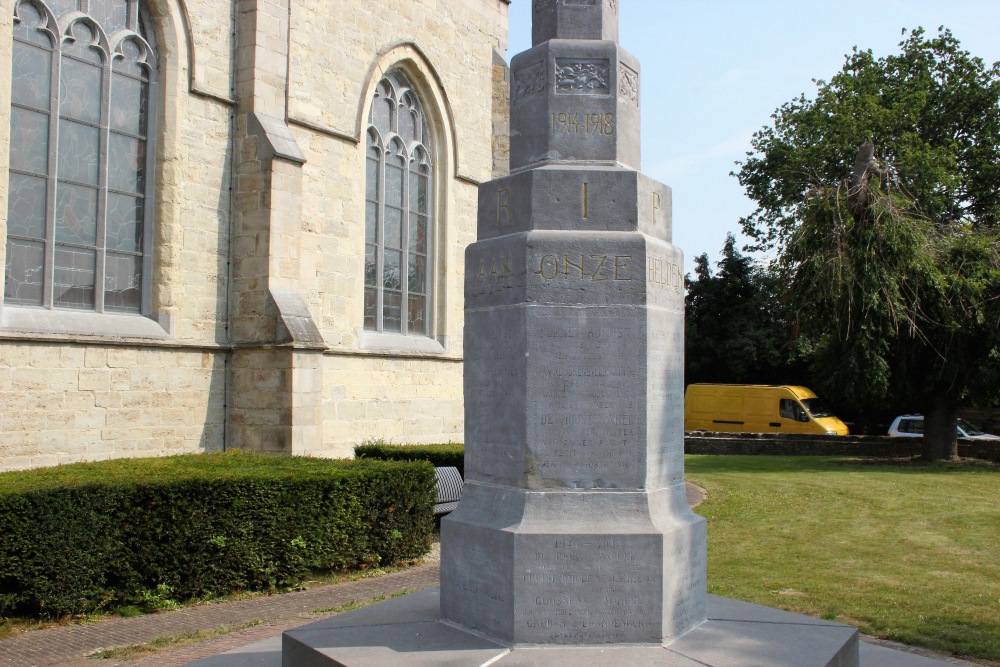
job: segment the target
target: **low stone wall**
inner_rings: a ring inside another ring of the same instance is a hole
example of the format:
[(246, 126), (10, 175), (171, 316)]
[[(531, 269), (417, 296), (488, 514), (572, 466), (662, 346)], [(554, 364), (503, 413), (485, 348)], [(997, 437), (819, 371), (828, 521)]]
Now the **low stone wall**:
[[(713, 433), (685, 432), (685, 454), (737, 455), (783, 455), (838, 456), (905, 457), (920, 455), (923, 450), (922, 438), (892, 438), (881, 436), (821, 436), (745, 433)], [(959, 440), (959, 456), (1000, 461), (1000, 441), (981, 441)]]

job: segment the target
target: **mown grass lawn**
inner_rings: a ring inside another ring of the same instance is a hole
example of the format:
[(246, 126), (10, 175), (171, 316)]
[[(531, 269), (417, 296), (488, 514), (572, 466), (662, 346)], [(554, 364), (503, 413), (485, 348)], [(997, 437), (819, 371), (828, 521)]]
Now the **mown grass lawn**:
[(708, 499), (695, 510), (708, 520), (708, 580), (710, 593), (847, 623), (867, 634), (975, 658), (1000, 661), (1000, 466), (982, 463), (901, 463), (822, 457), (723, 456), (687, 456), (686, 478), (708, 490)]

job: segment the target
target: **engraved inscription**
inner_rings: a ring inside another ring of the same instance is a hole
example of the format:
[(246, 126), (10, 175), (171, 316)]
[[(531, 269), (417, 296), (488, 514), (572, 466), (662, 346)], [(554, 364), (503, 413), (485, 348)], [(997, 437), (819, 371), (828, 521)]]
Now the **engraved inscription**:
[(585, 180), (582, 185), (583, 192), (582, 193), (582, 215), (583, 219), (589, 219), (588, 183)]
[(487, 294), (491, 294), (498, 289), (510, 286), (512, 255), (497, 257), (485, 257), (480, 260), (479, 271), (476, 280), (476, 286)]
[(547, 281), (558, 280), (579, 280), (596, 282), (617, 281), (631, 281), (630, 266), (631, 255), (603, 255), (599, 254), (583, 255), (558, 255), (549, 254), (541, 256), (535, 274)]
[(556, 92), (563, 94), (610, 94), (610, 61), (606, 59), (578, 59), (556, 58)]
[(514, 73), (513, 80), (512, 103), (515, 104), (526, 98), (540, 94), (544, 91), (546, 84), (546, 70), (544, 61), (540, 61)]
[(515, 608), (515, 621), (533, 632), (530, 636), (543, 641), (563, 642), (584, 639), (598, 642), (644, 640), (648, 632), (658, 626), (662, 603), (658, 593), (662, 579), (659, 570), (648, 566), (637, 547), (641, 544), (615, 536), (574, 535), (558, 537), (546, 544), (541, 544), (519, 579), (527, 594), (523, 603)]
[(496, 567), (495, 555), (475, 544), (464, 545), (464, 556), (466, 561), (476, 566), (470, 571), (474, 574), (459, 573), (454, 586), (465, 593), (468, 599), (476, 599), (478, 604), (482, 604), (486, 600), (490, 600), (493, 604), (505, 602), (507, 596), (498, 585), (499, 582), (496, 577), (482, 577), (475, 574), (482, 568), (490, 570)]
[(497, 226), (502, 228), (506, 222), (507, 227), (513, 224), (512, 216), (510, 206), (510, 189), (504, 188), (497, 191), (498, 206), (497, 215)]
[(652, 286), (671, 290), (681, 294), (684, 285), (683, 272), (680, 266), (672, 262), (651, 256), (647, 260), (648, 278), (648, 283)]
[(608, 136), (615, 135), (615, 115), (610, 113), (605, 114), (595, 113), (563, 112), (551, 114), (551, 129), (554, 134), (560, 134), (564, 133)]
[(621, 62), (619, 69), (619, 96), (623, 99), (638, 104), (639, 82), (639, 77), (637, 72)]
[(657, 215), (660, 208), (660, 197), (659, 193), (654, 192), (652, 195), (653, 202), (652, 200), (653, 219), (652, 222), (655, 225), (657, 221)]
[[(629, 317), (614, 315), (601, 316), (595, 309), (587, 314), (585, 323), (565, 311), (552, 313), (551, 320), (536, 328), (539, 352), (548, 359), (537, 364), (532, 372), (541, 396), (547, 397), (548, 404), (533, 411), (529, 429), (545, 456), (537, 460), (540, 475), (566, 479), (582, 488), (603, 486), (608, 483), (626, 483), (634, 477), (637, 466), (637, 448), (645, 446), (641, 437), (646, 431), (646, 404), (641, 392), (640, 365), (627, 352), (645, 345), (645, 332)], [(572, 268), (573, 287), (578, 286), (579, 271)], [(576, 546), (566, 551), (576, 553)]]

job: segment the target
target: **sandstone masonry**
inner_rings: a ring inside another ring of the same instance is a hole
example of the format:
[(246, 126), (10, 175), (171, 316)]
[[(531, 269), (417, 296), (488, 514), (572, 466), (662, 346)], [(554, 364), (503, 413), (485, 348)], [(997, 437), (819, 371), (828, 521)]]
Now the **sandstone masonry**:
[[(375, 3), (340, 0), (147, 0), (158, 52), (151, 298), (152, 312), (145, 317), (0, 305), (0, 471), (124, 456), (152, 456), (237, 448), (331, 457), (350, 456), (353, 445), (370, 438), (419, 443), (463, 438), (462, 345), (465, 247), (476, 239), (477, 185), (506, 173), (508, 113), (506, 71), (507, 0), (385, 0)], [(393, 68), (403, 71), (420, 97), (433, 141), (433, 228), (430, 237), (430, 335), (422, 343), (409, 336), (369, 336), (363, 326), (365, 250), (365, 132), (371, 100), (382, 76)], [(13, 23), (18, 0), (1, 1), (0, 71), (11, 80)], [(0, 86), (0, 154), (8, 155), (10, 142), (10, 85)], [(0, 210), (7, 211), (8, 160), (1, 160)]]

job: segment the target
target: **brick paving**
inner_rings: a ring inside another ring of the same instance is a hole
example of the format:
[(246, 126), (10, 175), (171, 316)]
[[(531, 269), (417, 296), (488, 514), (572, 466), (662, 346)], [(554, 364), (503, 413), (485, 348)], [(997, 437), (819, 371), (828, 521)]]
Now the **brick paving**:
[[(59, 627), (33, 631), (0, 641), (0, 665), (7, 667), (115, 667), (119, 665), (150, 667), (172, 667), (208, 657), (279, 634), (286, 630), (332, 615), (315, 611), (333, 608), (355, 601), (359, 601), (437, 586), (439, 582), (439, 566), (435, 561), (402, 572), (277, 595), (257, 597), (230, 602), (208, 604), (133, 618), (116, 618), (90, 624)], [(155, 638), (241, 625), (262, 620), (267, 622), (182, 648), (133, 660), (93, 660), (86, 656), (102, 649), (145, 643)]]

